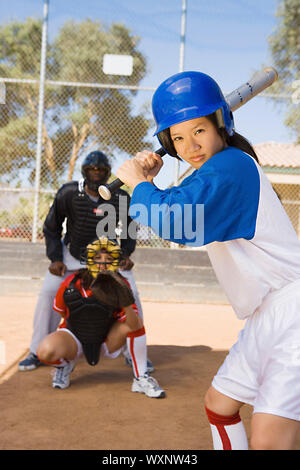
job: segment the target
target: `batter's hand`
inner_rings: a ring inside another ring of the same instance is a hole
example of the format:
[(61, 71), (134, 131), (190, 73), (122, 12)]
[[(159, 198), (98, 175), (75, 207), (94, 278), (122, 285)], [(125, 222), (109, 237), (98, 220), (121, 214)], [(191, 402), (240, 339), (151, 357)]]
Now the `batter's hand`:
[(65, 274), (66, 270), (66, 265), (61, 261), (55, 261), (51, 263), (48, 269), (49, 269), (50, 273), (57, 276), (62, 276)]
[(117, 177), (124, 183), (130, 187), (134, 189), (139, 183), (148, 181), (152, 182), (153, 178), (158, 174), (160, 170), (163, 165), (163, 161), (159, 155), (149, 151), (145, 150), (141, 152), (138, 152), (134, 158), (130, 160), (125, 161), (123, 165), (118, 169), (117, 173)]
[(144, 171), (144, 173), (147, 178), (147, 180), (152, 182), (153, 178), (158, 174), (160, 170), (163, 165), (163, 161), (160, 155), (156, 154), (156, 153), (145, 150), (141, 151), (143, 152), (138, 152), (135, 157), (135, 159), (142, 167)]

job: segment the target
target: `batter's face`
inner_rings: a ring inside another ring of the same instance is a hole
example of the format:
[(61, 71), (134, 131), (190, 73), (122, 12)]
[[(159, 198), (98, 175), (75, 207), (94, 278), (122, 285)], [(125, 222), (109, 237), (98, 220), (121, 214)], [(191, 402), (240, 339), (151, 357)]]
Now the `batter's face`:
[(219, 134), (213, 123), (205, 117), (201, 117), (195, 119), (183, 122), (170, 127), (170, 135), (177, 154), (194, 168), (198, 169), (215, 154), (224, 149), (227, 145)]

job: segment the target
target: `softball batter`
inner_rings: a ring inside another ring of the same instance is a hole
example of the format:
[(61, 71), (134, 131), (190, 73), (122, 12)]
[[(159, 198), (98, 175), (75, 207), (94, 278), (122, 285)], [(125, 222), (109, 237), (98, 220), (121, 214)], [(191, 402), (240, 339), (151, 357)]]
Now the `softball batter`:
[[(233, 116), (218, 84), (208, 75), (198, 72), (184, 72), (172, 76), (163, 82), (154, 93), (152, 105), (157, 128), (155, 134), (166, 152), (175, 158), (182, 158), (194, 168), (194, 172), (177, 187), (161, 190), (152, 183), (163, 164), (159, 155), (145, 150), (123, 164), (116, 175), (133, 189), (130, 211), (132, 218), (143, 212), (143, 223), (150, 226), (159, 235), (164, 237), (163, 223), (169, 222), (169, 240), (182, 244), (197, 246), (205, 245), (215, 272), (238, 318), (247, 320), (245, 326), (213, 380), (205, 398), (205, 404), (215, 449), (248, 449), (248, 442), (239, 411), (243, 403), (252, 404), (251, 449), (292, 449), (299, 428), (300, 412), (300, 242), (278, 198), (260, 167), (254, 150), (247, 140), (235, 131)], [(153, 207), (164, 208), (162, 220), (153, 216)], [(196, 218), (197, 207), (204, 207), (204, 218)], [(188, 225), (195, 238), (186, 235), (184, 229)], [(138, 211), (142, 204), (146, 210)], [(172, 211), (175, 206), (183, 210)], [(193, 210), (185, 211), (186, 206)]]

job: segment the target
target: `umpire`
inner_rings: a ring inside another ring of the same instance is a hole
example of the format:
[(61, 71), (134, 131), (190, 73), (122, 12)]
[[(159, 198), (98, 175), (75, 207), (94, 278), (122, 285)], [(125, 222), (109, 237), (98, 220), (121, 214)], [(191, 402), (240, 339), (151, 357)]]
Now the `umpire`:
[[(43, 338), (56, 329), (61, 319), (60, 315), (53, 310), (53, 302), (58, 289), (62, 281), (71, 274), (82, 267), (80, 263), (80, 250), (98, 236), (105, 235), (105, 233), (96, 233), (97, 226), (105, 216), (105, 211), (101, 209), (101, 204), (108, 204), (98, 195), (98, 187), (107, 182), (111, 172), (111, 166), (106, 155), (99, 151), (93, 151), (87, 155), (81, 166), (82, 179), (78, 182), (74, 181), (64, 184), (58, 191), (44, 223), (43, 230), (46, 242), (46, 253), (51, 263), (45, 275), (43, 286), (39, 295), (34, 315), (32, 339), (28, 356), (19, 363), (19, 371), (32, 370), (41, 365), (36, 355), (36, 349)], [(132, 232), (132, 221), (128, 214), (130, 198), (125, 191), (120, 189), (110, 201), (114, 210), (116, 227), (123, 226), (128, 233), (123, 233), (120, 242), (124, 258), (122, 265), (120, 266), (121, 274), (129, 280), (140, 315), (143, 319), (142, 309), (132, 272), (133, 263), (130, 258), (136, 246), (136, 238)], [(65, 233), (62, 239), (63, 229), (66, 220)], [(124, 198), (127, 203), (126, 210), (124, 210)], [(118, 204), (122, 195), (123, 204)], [(131, 225), (131, 231), (127, 230)]]

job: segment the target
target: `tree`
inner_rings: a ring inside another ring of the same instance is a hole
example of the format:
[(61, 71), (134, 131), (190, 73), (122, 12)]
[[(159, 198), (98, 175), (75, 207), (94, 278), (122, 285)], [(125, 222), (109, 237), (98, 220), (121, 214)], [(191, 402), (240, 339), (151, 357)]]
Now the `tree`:
[[(47, 85), (45, 91), (45, 105), (43, 135), (42, 185), (59, 185), (62, 178), (72, 180), (75, 163), (81, 154), (98, 147), (113, 159), (116, 152), (131, 155), (150, 143), (144, 140), (151, 123), (143, 111), (133, 113), (135, 90), (78, 86), (58, 86), (48, 81), (78, 82), (82, 83), (103, 83), (115, 86), (138, 85), (146, 73), (146, 60), (138, 48), (139, 40), (123, 25), (113, 24), (109, 27), (104, 26), (99, 22), (88, 19), (78, 23), (71, 21), (65, 23), (52, 43), (48, 44), (47, 57)], [(0, 172), (10, 181), (20, 177), (20, 170), (27, 170), (31, 182), (35, 175), (35, 161), (38, 109), (38, 84), (7, 84), (6, 105), (0, 108)], [(41, 22), (34, 19), (28, 19), (24, 22), (12, 22), (0, 28), (0, 48), (2, 59), (0, 63), (0, 77), (30, 79), (38, 80), (40, 68)], [(105, 75), (102, 70), (102, 61), (104, 53), (133, 55), (133, 74), (129, 76)]]
[[(14, 238), (23, 235), (17, 231), (20, 229), (25, 230), (27, 237), (31, 238), (31, 233), (34, 210), (34, 196), (22, 196), (15, 194), (13, 195), (13, 199), (10, 199), (9, 207), (0, 211), (0, 226), (9, 228), (10, 229), (15, 228)], [(50, 194), (42, 194), (40, 195), (39, 206), (38, 227), (38, 231), (41, 237), (42, 231), (43, 223), (53, 200), (54, 196)]]
[(276, 14), (278, 18), (278, 24), (276, 29), (269, 39), (270, 48), (274, 63), (279, 73), (279, 78), (276, 84), (273, 85), (273, 90), (280, 95), (287, 95), (291, 98), (288, 103), (288, 110), (285, 123), (295, 132), (298, 144), (300, 141), (300, 0), (283, 0), (279, 5)]

